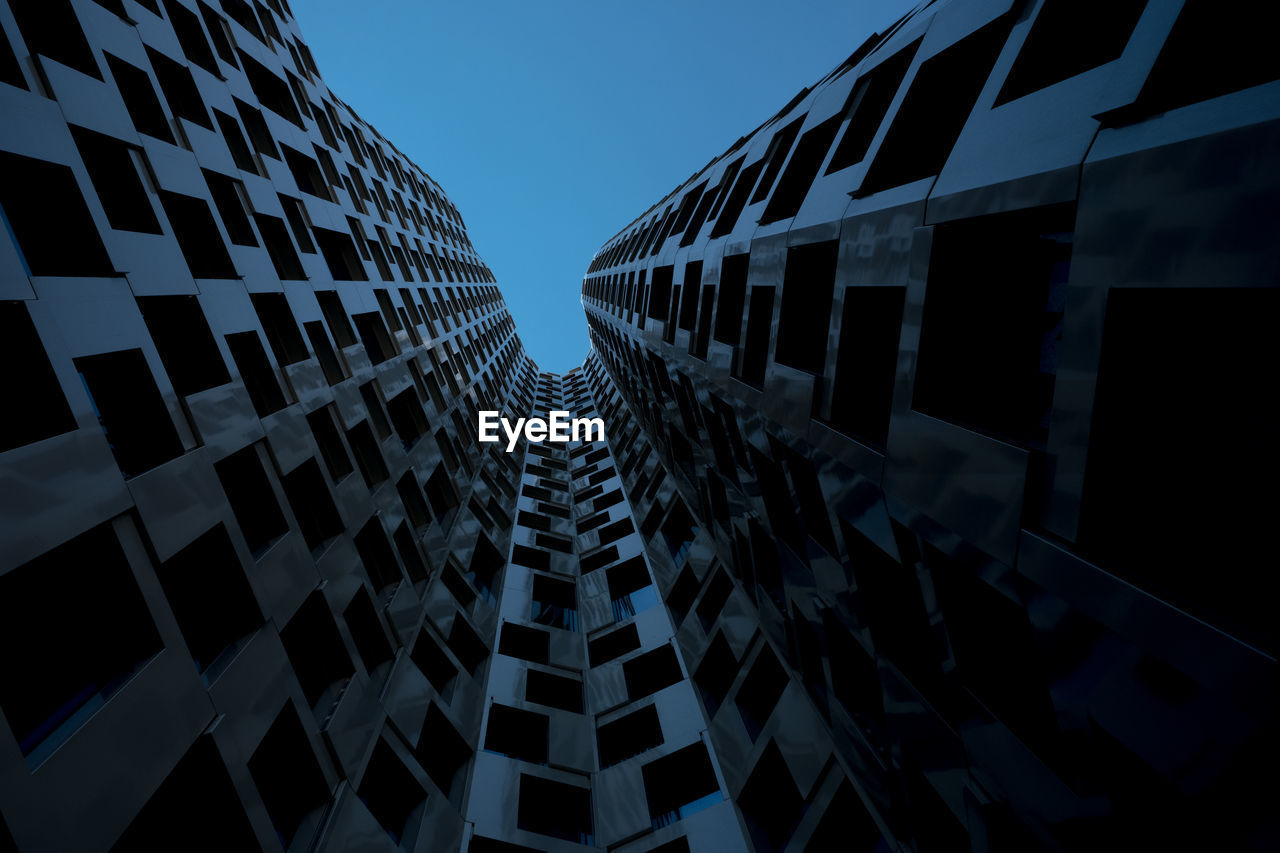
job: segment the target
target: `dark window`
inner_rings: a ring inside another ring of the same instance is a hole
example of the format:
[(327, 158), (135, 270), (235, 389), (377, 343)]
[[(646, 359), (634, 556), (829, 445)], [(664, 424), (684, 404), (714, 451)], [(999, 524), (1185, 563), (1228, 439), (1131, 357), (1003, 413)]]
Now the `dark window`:
[(315, 550), (344, 530), (344, 525), (316, 460), (312, 457), (281, 478), (281, 483), (300, 530), (309, 549)]
[(354, 543), (367, 574), (372, 582), (374, 589), (381, 591), (390, 586), (403, 582), (404, 576), (397, 561), (394, 551), (378, 516), (374, 514), (354, 536)]
[(428, 775), (448, 797), (460, 776), (461, 770), (471, 758), (472, 751), (465, 740), (433, 701), (429, 709), (420, 733), (415, 755)]
[(753, 740), (758, 736), (781, 697), (788, 683), (787, 673), (766, 643), (761, 650), (734, 698), (745, 726)]
[(226, 23), (220, 15), (203, 2), (198, 2), (197, 5), (207, 28), (214, 47), (222, 60), (233, 67), (239, 68), (231, 42), (226, 29)]
[(659, 829), (709, 806), (722, 801), (719, 784), (704, 743), (697, 742), (651, 762), (641, 767), (647, 803), (653, 827)]
[(1146, 0), (1070, 0), (1048, 0), (1039, 12), (995, 102), (995, 107), (1119, 58), (1146, 6)]
[(243, 185), (240, 181), (204, 168), (203, 172), (212, 197), (229, 238), (234, 245), (257, 246), (258, 242), (246, 210)]
[(356, 341), (355, 333), (337, 292), (330, 290), (316, 291), (316, 296), (327, 325), (337, 344), (341, 349), (354, 345)]
[(264, 417), (285, 407), (287, 403), (272, 366), (268, 360), (259, 335), (254, 330), (224, 336), (258, 417)]
[(114, 276), (115, 271), (72, 171), (69, 167), (0, 150), (0, 219), (7, 223), (28, 272), (33, 275), (64, 276)]
[(775, 358), (777, 362), (817, 375), (824, 374), (829, 326), (839, 248), (838, 240), (788, 248), (785, 275), (779, 314)]
[(762, 162), (768, 163), (751, 199), (751, 204), (756, 204), (767, 197), (805, 120), (807, 114), (797, 118), (784, 127), (775, 132)]
[(1074, 204), (1002, 214), (939, 226), (935, 233), (920, 338), (913, 405), (917, 411), (1018, 442), (1038, 443), (1047, 439), (1071, 252)]
[(550, 655), (550, 636), (549, 632), (510, 622), (503, 622), (498, 647), (498, 653), (536, 663), (548, 664)]
[(495, 703), (490, 707), (484, 749), (513, 758), (538, 764), (547, 763), (550, 718), (546, 715)]
[(672, 647), (669, 643), (622, 663), (630, 702), (646, 697), (680, 681), (684, 677), (678, 660)]
[(315, 226), (312, 231), (334, 279), (338, 281), (369, 280), (349, 234)]
[(905, 288), (896, 286), (874, 287), (849, 286), (844, 289), (839, 343), (832, 396), (830, 421), (833, 426), (878, 449), (886, 445), (895, 382), (905, 294)]
[[(185, 836), (193, 826), (200, 826), (200, 842), (212, 850), (251, 850), (259, 845), (229, 774), (212, 737), (201, 735), (165, 779), (111, 849), (117, 853), (142, 850), (161, 850), (171, 845), (174, 838)], [(217, 814), (217, 820), (208, 820), (209, 814)]]
[(202, 199), (160, 189), (159, 196), (186, 263), (193, 278), (220, 279), (232, 279), (238, 276), (219, 230), (206, 202)]
[(736, 346), (741, 337), (747, 278), (750, 257), (747, 253), (724, 257), (721, 268), (719, 309), (716, 318), (714, 335), (716, 340)]
[(427, 631), (423, 630), (419, 635), (411, 655), (412, 660), (437, 692), (444, 694), (458, 674), (457, 669), (440, 646)]
[(696, 613), (705, 630), (709, 630), (718, 618), (733, 589), (733, 584), (723, 570), (717, 569), (715, 574), (707, 585), (706, 590), (696, 609)]
[(738, 801), (756, 850), (760, 853), (776, 853), (784, 848), (796, 829), (805, 808), (805, 803), (786, 763), (775, 742), (770, 740), (757, 762), (739, 796)]
[(248, 769), (262, 799), (272, 824), (283, 847), (288, 847), (304, 822), (318, 819), (317, 813), (328, 803), (330, 796), (329, 788), (294, 705), (288, 701), (248, 761)]
[[(1257, 569), (1272, 562), (1267, 532), (1279, 508), (1274, 491), (1256, 489), (1280, 476), (1280, 424), (1264, 390), (1280, 367), (1270, 328), (1280, 308), (1280, 290), (1273, 288), (1142, 288), (1109, 290), (1080, 519), (1080, 549), (1126, 580), (1274, 654), (1280, 644), (1274, 614)], [(1213, 465), (1184, 464), (1191, 446), (1214, 447)], [(1206, 582), (1206, 567), (1213, 566), (1213, 583)]]
[(583, 713), (583, 685), (581, 681), (533, 669), (527, 669), (525, 699), (531, 702), (576, 713)]
[(299, 248), (304, 253), (315, 254), (317, 250), (310, 236), (308, 221), (301, 200), (281, 194), (277, 194)]
[(770, 334), (773, 323), (772, 319), (775, 288), (756, 285), (752, 288), (746, 333), (739, 358), (739, 369), (735, 375), (746, 383), (759, 387), (763, 385), (767, 366)]
[(594, 845), (590, 789), (562, 783), (522, 773), (520, 779), (517, 824), (519, 829), (586, 845)]
[(282, 219), (263, 213), (255, 212), (253, 216), (277, 275), (281, 280), (306, 280), (307, 276)]
[(109, 523), (88, 531), (0, 577), (0, 647), (10, 651), (0, 657), (0, 706), (24, 756), (30, 754), (83, 707), (97, 708), (163, 647), (120, 544)]
[(217, 63), (197, 16), (176, 0), (164, 0), (164, 8), (176, 35), (183, 52), (187, 59), (214, 75), (220, 75)]
[(338, 384), (346, 378), (346, 374), (321, 321), (310, 321), (303, 324), (308, 339), (324, 374), (327, 383), (331, 386)]
[(69, 126), (86, 168), (112, 229), (157, 234), (163, 233), (147, 192), (139, 175), (133, 158), (142, 156), (140, 151), (116, 138), (75, 126)]
[(216, 463), (214, 468), (226, 494), (234, 516), (255, 558), (260, 556), (279, 537), (288, 532), (288, 526), (258, 454), (257, 445), (250, 446)]
[(108, 53), (104, 55), (119, 92), (131, 117), (135, 129), (139, 132), (172, 144), (174, 137), (150, 78), (143, 70)]
[(837, 114), (806, 132), (801, 138), (760, 220), (761, 224), (767, 224), (794, 216), (799, 210), (817, 174), (843, 119), (843, 115)]
[(310, 356), (284, 293), (252, 293), (250, 298), (263, 328), (276, 360), (281, 366), (307, 360)]
[(358, 796), (394, 841), (399, 842), (404, 837), (414, 811), (426, 800), (427, 794), (396, 753), (383, 738), (378, 738), (358, 790)]
[(255, 149), (259, 153), (279, 160), (280, 156), (273, 137), (261, 113), (258, 109), (243, 102), (237, 98), (233, 98), (242, 122), (252, 141)]
[(859, 194), (866, 195), (938, 174), (947, 160), (1001, 50), (1018, 11), (1014, 10), (998, 18), (922, 63), (893, 120), (859, 190)]
[(219, 523), (160, 565), (157, 574), (198, 671), (205, 672), (223, 652), (263, 624), (262, 615), (230, 537), (223, 525)]
[(876, 132), (879, 128), (910, 66), (920, 44), (919, 39), (899, 51), (859, 78), (855, 83), (846, 102), (845, 114), (849, 116), (849, 124), (832, 157), (827, 173), (835, 172), (861, 162), (865, 157)]
[(726, 235), (734, 229), (753, 187), (765, 164), (766, 159), (762, 158), (739, 172), (735, 183), (710, 235), (711, 240)]
[(286, 164), (289, 166), (299, 190), (327, 201), (332, 201), (327, 184), (318, 164), (314, 159), (286, 145), (280, 144)]
[(9, 5), (30, 53), (43, 55), (76, 70), (100, 80), (102, 76), (70, 0), (10, 0)]
[(136, 301), (174, 389), (182, 397), (230, 382), (230, 376), (197, 297), (184, 295), (139, 297)]
[(228, 147), (237, 168), (252, 174), (258, 174), (258, 166), (238, 123), (232, 116), (213, 108), (212, 111), (222, 136)]
[(717, 631), (693, 676), (694, 683), (701, 691), (708, 716), (713, 716), (726, 699), (738, 672), (738, 662), (722, 631)]
[(599, 761), (601, 769), (607, 768), (627, 759), (639, 755), (664, 743), (663, 735), (656, 707), (651, 704), (598, 728), (597, 733)]
[(0, 302), (0, 363), (11, 366), (0, 374), (0, 393), (10, 409), (10, 416), (0, 419), (0, 453), (27, 444), (74, 430), (77, 426), (37, 332), (24, 302)]
[(412, 447), (430, 428), (422, 403), (413, 387), (409, 387), (387, 402), (387, 411), (392, 425), (406, 450)]
[(127, 478), (140, 474), (181, 455), (183, 447), (170, 415), (141, 350), (132, 349), (75, 359), (75, 365), (89, 394), (96, 415), (122, 474)]
[(575, 583), (559, 580), (537, 573), (533, 578), (530, 620), (538, 624), (575, 631), (578, 625), (578, 616)]
[(205, 105), (188, 67), (173, 60), (147, 46), (146, 51), (163, 94), (175, 118), (185, 119), (212, 131), (214, 130)]
[(394, 653), (383, 625), (367, 589), (361, 584), (343, 612), (343, 620), (347, 626), (366, 671), (371, 674), (393, 659)]
[(591, 666), (596, 667), (636, 649), (640, 648), (641, 644), (635, 624), (631, 623), (623, 627), (592, 639), (588, 644), (588, 652)]
[[(242, 51), (238, 51), (242, 67), (258, 102), (264, 106), (305, 131), (307, 129), (299, 112), (288, 85), (285, 81)], [(231, 12), (224, 2), (224, 10)]]
[(280, 638), (309, 705), (323, 719), (331, 706), (338, 698), (347, 680), (354, 674), (355, 670), (323, 591), (314, 590), (280, 632)]

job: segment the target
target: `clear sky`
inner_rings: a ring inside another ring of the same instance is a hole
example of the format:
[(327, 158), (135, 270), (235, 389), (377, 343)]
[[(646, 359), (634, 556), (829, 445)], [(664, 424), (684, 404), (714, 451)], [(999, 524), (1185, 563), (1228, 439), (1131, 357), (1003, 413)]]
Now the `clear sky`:
[(564, 372), (581, 363), (589, 348), (580, 300), (581, 278), (595, 251), (630, 221), (846, 58), (870, 33), (886, 29), (917, 0), (817, 0), (710, 2), (695, 0), (546, 0), (542, 2), (398, 0), (295, 0), (291, 4), (328, 86), (441, 184), (464, 216), (471, 240), (495, 274), (529, 352), (541, 369)]

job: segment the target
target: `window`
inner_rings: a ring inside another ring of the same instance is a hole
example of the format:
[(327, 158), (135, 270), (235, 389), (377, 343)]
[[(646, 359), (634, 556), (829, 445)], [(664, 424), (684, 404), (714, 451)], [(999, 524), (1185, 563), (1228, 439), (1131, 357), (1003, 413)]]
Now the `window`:
[(286, 145), (280, 144), (285, 161), (293, 175), (299, 190), (327, 201), (332, 201), (328, 187), (317, 163), (314, 159)]
[(858, 192), (866, 195), (938, 174), (947, 160), (1003, 46), (1019, 9), (1015, 9), (994, 20), (921, 64), (883, 140)]
[(355, 670), (323, 591), (317, 589), (311, 593), (280, 632), (280, 637), (308, 704), (317, 714), (318, 719), (323, 720)]
[(389, 540), (378, 516), (374, 514), (353, 538), (356, 549), (375, 590), (382, 591), (391, 586), (403, 582), (404, 578)]
[(175, 118), (186, 119), (211, 131), (215, 130), (189, 68), (146, 46), (147, 54), (163, 94)]
[(379, 737), (376, 743), (357, 791), (359, 797), (393, 840), (398, 843), (407, 837), (415, 814), (427, 798), (427, 794), (384, 737)]
[(724, 257), (721, 269), (719, 310), (716, 316), (714, 336), (716, 340), (736, 346), (741, 337), (747, 278), (750, 257), (747, 253)]
[(520, 775), (517, 825), (519, 829), (586, 845), (594, 845), (590, 789), (567, 784), (527, 774)]
[(787, 250), (786, 267), (779, 313), (775, 361), (817, 375), (824, 374), (829, 325), (839, 248), (838, 240), (792, 247)]
[(751, 199), (751, 204), (755, 204), (765, 199), (772, 188), (775, 180), (786, 159), (807, 115), (805, 113), (775, 133), (763, 160), (767, 165)]
[(526, 674), (525, 700), (531, 702), (576, 713), (583, 713), (583, 683), (578, 680), (529, 668)]
[(736, 180), (710, 234), (711, 240), (732, 232), (765, 163), (766, 159), (762, 158), (739, 172)]
[(423, 629), (419, 635), (410, 656), (413, 662), (423, 674), (438, 694), (446, 695), (458, 673), (457, 669), (430, 633)]
[(591, 667), (597, 667), (629, 652), (640, 648), (641, 644), (635, 622), (597, 637), (588, 642), (588, 653)]
[(109, 68), (136, 130), (140, 133), (154, 137), (170, 144), (174, 144), (174, 137), (151, 80), (145, 71), (108, 53), (104, 53)]
[(1075, 210), (1072, 204), (1004, 213), (937, 227), (928, 277), (912, 408), (929, 415), (1021, 443), (1042, 443), (1047, 437), (1071, 255)]
[(540, 574), (534, 574), (533, 579), (530, 620), (538, 624), (574, 631), (578, 629), (578, 616), (575, 583), (559, 580)]
[[(200, 842), (210, 849), (229, 850), (249, 850), (259, 845), (213, 737), (201, 735), (164, 780), (111, 849), (120, 853), (139, 850), (160, 850), (170, 846), (175, 838), (187, 836), (193, 827), (200, 826)], [(209, 820), (209, 815), (217, 815), (217, 820)]]
[(10, 0), (9, 5), (23, 38), (32, 55), (40, 54), (102, 81), (102, 76), (70, 0)]
[(597, 729), (598, 754), (601, 770), (633, 757), (664, 744), (662, 731), (656, 707), (650, 704)]
[(323, 460), (332, 480), (336, 483), (354, 470), (351, 460), (343, 443), (334, 419), (336, 414), (332, 403), (307, 415), (307, 420), (320, 451)]
[(713, 716), (726, 699), (738, 672), (738, 662), (722, 631), (717, 631), (693, 676), (693, 681), (700, 691), (709, 717)]
[(157, 575), (198, 671), (206, 673), (222, 653), (263, 624), (262, 615), (225, 526), (218, 524), (158, 566)]
[(243, 185), (240, 181), (210, 170), (202, 170), (214, 202), (229, 238), (233, 244), (256, 247), (258, 242), (247, 212), (247, 199)]
[(238, 276), (219, 230), (206, 202), (202, 199), (161, 189), (158, 194), (189, 270), (193, 278), (218, 279), (232, 279)]
[(309, 740), (292, 702), (287, 702), (249, 759), (248, 768), (283, 847), (288, 847), (303, 826), (317, 827), (321, 812), (330, 799), (328, 784), (313, 751)]
[(307, 547), (316, 553), (331, 539), (343, 532), (344, 525), (316, 460), (312, 457), (281, 478), (281, 483)]
[(133, 349), (75, 359), (75, 364), (89, 395), (95, 413), (122, 474), (129, 479), (183, 454), (183, 446), (170, 415), (141, 350)]
[(735, 702), (747, 730), (753, 740), (758, 736), (781, 697), (789, 681), (787, 674), (767, 643), (762, 645), (761, 649), (736, 695)]
[(621, 621), (657, 604), (659, 600), (643, 556), (636, 556), (608, 569), (606, 573), (609, 592), (615, 621)]
[(164, 0), (164, 8), (184, 54), (187, 59), (214, 75), (220, 75), (216, 60), (202, 29), (198, 18), (195, 14), (175, 0)]
[(546, 764), (548, 757), (549, 723), (551, 719), (546, 715), (495, 703), (490, 707), (484, 749), (513, 758), (537, 764)]
[(280, 156), (273, 137), (260, 111), (237, 98), (233, 98), (239, 115), (253, 143), (255, 150), (262, 155), (271, 157), (278, 160)]
[(0, 393), (10, 409), (10, 416), (0, 419), (0, 453), (27, 444), (74, 430), (77, 426), (24, 301), (0, 302), (0, 363), (11, 366), (0, 374)]
[(42, 758), (66, 738), (54, 735), (64, 724), (80, 725), (163, 647), (122, 547), (109, 523), (80, 535), (0, 577), (0, 642), (7, 653), (0, 656), (0, 705), (24, 757), (47, 745), (36, 757)]
[(371, 490), (389, 477), (389, 472), (367, 418), (346, 431), (348, 441), (365, 484)]
[(362, 584), (356, 591), (342, 615), (367, 673), (372, 675), (384, 665), (392, 661), (394, 653), (385, 628), (379, 616), (367, 589)]
[(346, 373), (321, 321), (308, 321), (303, 324), (308, 339), (324, 374), (327, 383), (332, 386), (342, 382), (346, 377)]
[(733, 590), (733, 584), (722, 569), (717, 569), (714, 575), (708, 583), (704, 594), (696, 609), (699, 620), (705, 630), (709, 630), (719, 617)]
[(672, 647), (669, 643), (645, 653), (623, 663), (624, 678), (627, 686), (629, 700), (633, 701), (650, 695), (679, 682), (684, 677), (678, 660)]
[(759, 387), (763, 386), (768, 359), (775, 288), (757, 285), (751, 288), (749, 311), (745, 338), (738, 361), (738, 369), (735, 375), (745, 383)]
[(72, 135), (112, 229), (155, 234), (163, 233), (147, 192), (139, 175), (135, 158), (141, 160), (143, 155), (141, 151), (116, 138), (75, 126), (69, 125)]
[(29, 274), (40, 276), (115, 276), (115, 271), (72, 171), (69, 167), (0, 150), (0, 224), (6, 223)]
[(719, 784), (704, 744), (699, 741), (646, 764), (642, 768), (643, 783), (653, 828), (659, 829), (722, 801)]
[(423, 768), (445, 795), (449, 797), (460, 776), (460, 772), (471, 758), (472, 752), (466, 741), (436, 704), (431, 702), (420, 733), (415, 754)]
[(770, 740), (757, 762), (739, 796), (738, 801), (756, 850), (762, 853), (775, 853), (784, 849), (795, 830), (804, 812), (805, 802), (775, 741)]
[(1146, 6), (1146, 0), (1123, 0), (1119, 2), (1100, 0), (1072, 1), (1048, 0), (1038, 14), (995, 102), (995, 107), (1119, 58)]
[(283, 293), (252, 293), (250, 297), (277, 362), (281, 365), (291, 364), (308, 359), (310, 354), (306, 347), (286, 297)]
[(262, 236), (263, 242), (278, 277), (283, 280), (306, 280), (307, 276), (282, 219), (264, 213), (254, 212), (253, 217)]
[(497, 651), (501, 654), (536, 663), (548, 664), (550, 656), (550, 635), (547, 631), (536, 629), (511, 622), (503, 622)]
[[(267, 108), (305, 131), (306, 127), (286, 82), (243, 51), (238, 51), (240, 62), (257, 101)], [(232, 15), (225, 2), (222, 7)]]
[(337, 291), (325, 290), (316, 291), (316, 296), (328, 327), (339, 347), (344, 348), (354, 345), (356, 341), (355, 334)]
[(842, 122), (844, 116), (837, 114), (807, 131), (801, 138), (760, 220), (761, 224), (767, 224), (792, 217), (798, 212), (814, 180)]
[(831, 159), (827, 175), (861, 162), (865, 158), (875, 134), (879, 128), (910, 66), (921, 41), (916, 40), (857, 79), (846, 102), (844, 113), (849, 116), (849, 123)]
[(849, 286), (844, 289), (842, 299), (843, 307), (832, 397), (830, 422), (832, 426), (876, 448), (886, 446), (896, 376), (900, 335), (906, 288), (895, 286)]
[(230, 382), (230, 375), (196, 296), (176, 295), (139, 297), (137, 303), (175, 391), (182, 397)]
[(226, 335), (225, 338), (241, 379), (245, 386), (258, 417), (262, 418), (282, 409), (288, 404), (271, 364), (268, 360), (260, 338), (256, 330)]
[(409, 387), (388, 401), (386, 408), (392, 425), (403, 446), (407, 450), (417, 443), (419, 439), (429, 431), (429, 426), (422, 403), (413, 387)]
[(236, 520), (254, 557), (260, 558), (274, 541), (288, 532), (288, 526), (268, 477), (259, 458), (257, 444), (248, 447), (214, 464), (215, 471), (223, 487)]

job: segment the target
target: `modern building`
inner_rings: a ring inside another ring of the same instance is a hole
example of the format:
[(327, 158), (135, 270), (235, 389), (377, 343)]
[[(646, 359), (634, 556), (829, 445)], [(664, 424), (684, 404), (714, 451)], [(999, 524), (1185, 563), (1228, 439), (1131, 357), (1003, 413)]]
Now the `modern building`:
[[(1278, 470), (1271, 328), (1280, 313), (1280, 65), (1264, 31), (1205, 3), (955, 0), (924, 3), (619, 232), (592, 260), (582, 287), (593, 351), (565, 376), (541, 372), (522, 346), (497, 284), (441, 186), (325, 87), (285, 0), (6, 0), (0, 7), (0, 537), (0, 852), (186, 849), (658, 853), (1273, 848), (1278, 841), (1276, 630), (1266, 592)], [(601, 417), (606, 435), (565, 443), (480, 443), (477, 413)]]

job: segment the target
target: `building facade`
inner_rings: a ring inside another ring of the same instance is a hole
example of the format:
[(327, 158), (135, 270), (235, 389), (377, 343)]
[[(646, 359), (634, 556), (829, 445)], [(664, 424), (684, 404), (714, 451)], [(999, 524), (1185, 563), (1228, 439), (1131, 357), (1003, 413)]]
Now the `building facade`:
[(708, 736), (756, 850), (1268, 849), (1277, 843), (1276, 617), (1266, 594), (1276, 505), (1277, 417), (1265, 398), (1278, 362), (1270, 331), (1280, 306), (1274, 234), (1280, 221), (1280, 64), (1256, 36), (1207, 2), (1004, 2), (925, 3), (674, 190), (601, 247), (582, 285), (595, 353), (622, 398), (610, 441), (650, 548), (684, 555), (658, 583), (712, 725)]
[[(564, 376), (542, 372), (523, 348), (499, 288), (442, 188), (324, 85), (286, 0), (7, 0), (0, 4), (0, 400), (0, 852), (164, 849), (686, 853), (1164, 848), (1268, 849), (1276, 844), (1276, 636), (1265, 592), (1277, 462), (1273, 383), (1280, 205), (1280, 68), (1264, 35), (1198, 0), (1171, 3), (978, 0), (924, 3), (615, 235), (589, 264), (582, 291), (593, 350)], [(480, 443), (477, 413), (603, 418), (606, 435), (565, 443)]]

